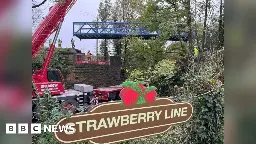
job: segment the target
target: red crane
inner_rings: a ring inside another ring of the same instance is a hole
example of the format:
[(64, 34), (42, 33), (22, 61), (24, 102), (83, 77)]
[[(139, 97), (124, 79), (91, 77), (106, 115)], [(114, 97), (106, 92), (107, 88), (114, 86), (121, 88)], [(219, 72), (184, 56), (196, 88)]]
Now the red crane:
[[(46, 89), (49, 90), (52, 96), (56, 96), (57, 100), (61, 103), (63, 107), (75, 112), (77, 107), (86, 105), (90, 104), (90, 100), (93, 95), (93, 87), (89, 85), (81, 84), (75, 84), (73, 89), (69, 90), (65, 90), (64, 85), (64, 81), (63, 77), (61, 73), (58, 69), (49, 69), (48, 67), (52, 58), (59, 32), (62, 24), (67, 13), (72, 7), (76, 2), (78, 0), (65, 0), (64, 3), (57, 3), (51, 8), (49, 13), (42, 22), (39, 26), (34, 33), (32, 37), (32, 58), (35, 58), (36, 55), (40, 50), (51, 34), (55, 32), (55, 35), (52, 43), (48, 51), (47, 57), (43, 65), (42, 69), (35, 71), (32, 75), (32, 80), (35, 86), (36, 91), (32, 92), (32, 101), (36, 100), (37, 96), (43, 96)], [(95, 95), (102, 93), (103, 97), (106, 97), (101, 99), (108, 100), (113, 94), (110, 93), (114, 93), (114, 99), (118, 93), (122, 89), (119, 87), (115, 89), (117, 90), (113, 90), (114, 88), (106, 90), (104, 89), (95, 89)], [(38, 117), (34, 114), (38, 114), (37, 104), (33, 103), (32, 105), (33, 117)]]
[(35, 57), (51, 34), (55, 32), (55, 35), (52, 43), (49, 48), (47, 56), (42, 68), (42, 69), (35, 71), (32, 75), (32, 80), (35, 86), (36, 91), (32, 92), (32, 104), (33, 118), (39, 119), (37, 105), (35, 101), (38, 96), (43, 96), (44, 91), (47, 89), (49, 90), (52, 96), (56, 96), (57, 100), (62, 104), (63, 108), (70, 110), (74, 113), (79, 105), (89, 104), (87, 103), (91, 101), (89, 97), (93, 90), (93, 87), (89, 85), (75, 85), (75, 90), (64, 90), (64, 81), (63, 77), (61, 73), (58, 69), (49, 69), (48, 67), (50, 63), (55, 48), (55, 44), (57, 40), (60, 29), (65, 16), (70, 9), (75, 4), (76, 0), (65, 0), (65, 3), (57, 3), (51, 8), (49, 13), (42, 22), (39, 26), (34, 33), (32, 37), (32, 58), (36, 58)]
[(42, 96), (45, 89), (48, 88), (52, 95), (58, 95), (64, 93), (65, 91), (63, 84), (64, 84), (64, 80), (62, 75), (60, 71), (56, 69), (48, 69), (51, 59), (52, 58), (55, 46), (61, 26), (61, 25), (64, 20), (64, 18), (68, 12), (70, 10), (77, 0), (65, 0), (64, 4), (59, 2), (54, 5), (54, 6), (50, 8), (50, 12), (49, 13), (42, 22), (39, 26), (34, 33), (32, 37), (32, 58), (35, 58), (36, 54), (38, 53), (52, 33), (56, 32), (52, 44), (51, 44), (45, 61), (42, 69), (38, 70), (32, 75), (32, 79), (37, 89), (37, 93), (41, 96)]

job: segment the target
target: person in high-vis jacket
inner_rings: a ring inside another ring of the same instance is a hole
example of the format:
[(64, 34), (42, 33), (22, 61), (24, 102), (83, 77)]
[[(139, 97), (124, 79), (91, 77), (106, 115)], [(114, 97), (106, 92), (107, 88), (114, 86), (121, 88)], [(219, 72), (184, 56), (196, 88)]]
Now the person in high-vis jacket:
[(194, 48), (194, 56), (197, 57), (199, 53), (199, 50), (196, 48)]
[(62, 45), (62, 40), (59, 39), (58, 42), (58, 47), (60, 47), (61, 49)]
[(87, 57), (88, 61), (91, 61), (91, 55), (93, 54), (90, 53), (90, 49), (87, 54)]
[(71, 40), (72, 48), (75, 48), (75, 40), (72, 38)]

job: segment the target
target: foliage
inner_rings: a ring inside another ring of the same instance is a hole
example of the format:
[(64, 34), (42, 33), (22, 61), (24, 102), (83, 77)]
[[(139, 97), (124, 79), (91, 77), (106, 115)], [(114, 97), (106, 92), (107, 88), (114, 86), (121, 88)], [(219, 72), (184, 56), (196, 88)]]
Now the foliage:
[(149, 80), (150, 80), (151, 84), (157, 87), (159, 96), (166, 96), (166, 94), (170, 94), (168, 92), (168, 88), (169, 88), (168, 84), (172, 82), (171, 79), (174, 77), (176, 69), (175, 68), (175, 61), (167, 60), (169, 59), (164, 59), (156, 64), (153, 69), (151, 68), (150, 67), (147, 71), (143, 71), (136, 69), (130, 73), (130, 75), (128, 79), (131, 80), (135, 81), (140, 79)]
[(152, 84), (158, 87), (158, 92), (159, 96), (166, 96), (170, 95), (170, 89), (169, 91), (170, 85), (170, 83), (174, 83), (173, 79), (176, 73), (175, 61), (173, 61), (165, 59), (165, 60), (160, 61), (155, 67), (151, 74), (150, 80)]
[(193, 105), (194, 109), (194, 113), (192, 118), (189, 122), (182, 125), (180, 131), (183, 133), (180, 137), (184, 143), (223, 143), (224, 121), (224, 89), (223, 84), (220, 78), (220, 73), (224, 70), (224, 66), (221, 61), (223, 57), (223, 53), (219, 54), (213, 53), (205, 62), (199, 63), (191, 63), (190, 68), (191, 72), (184, 75), (185, 82), (182, 88), (176, 88), (177, 90), (176, 94), (179, 94), (178, 100), (189, 101)]
[[(117, 55), (120, 55), (123, 61), (123, 66), (128, 72), (128, 80), (133, 81), (146, 80), (150, 80), (150, 84), (157, 87), (158, 96), (172, 96), (172, 99), (177, 102), (182, 101), (190, 102), (194, 108), (194, 114), (190, 121), (183, 124), (172, 126), (170, 130), (163, 134), (150, 137), (142, 138), (130, 141), (122, 142), (124, 144), (147, 143), (179, 144), (183, 143), (192, 144), (205, 144), (203, 143), (216, 144), (223, 143), (223, 124), (224, 91), (224, 78), (223, 73), (224, 69), (223, 52), (224, 32), (223, 27), (224, 23), (223, 10), (223, 2), (216, 4), (211, 0), (207, 0), (207, 7), (206, 0), (202, 1), (191, 0), (185, 1), (178, 0), (174, 1), (168, 0), (117, 0), (112, 7), (109, 0), (103, 0), (100, 4), (98, 12), (100, 21), (113, 21), (142, 22), (144, 27), (148, 27), (152, 31), (160, 30), (160, 37), (147, 40), (131, 37), (113, 41), (113, 46)], [(196, 33), (196, 38), (191, 40), (187, 43), (180, 41), (167, 45), (167, 39), (172, 35), (190, 31)], [(60, 68), (64, 72), (67, 64), (57, 52), (56, 52), (52, 61), (51, 66)], [(40, 55), (33, 64), (33, 68), (40, 68), (44, 59)], [(101, 50), (101, 54), (106, 56), (107, 49), (104, 49), (110, 45), (104, 41), (100, 44)]]
[(185, 57), (189, 54), (188, 47), (187, 43), (183, 42), (179, 41), (181, 42), (174, 42), (166, 47), (166, 52), (165, 54), (167, 59), (170, 59), (178, 61)]
[(99, 19), (103, 22), (105, 22), (109, 20), (110, 18), (111, 9), (111, 5), (110, 0), (104, 0), (100, 2), (98, 11), (99, 15)]
[(185, 124), (184, 126), (187, 130), (188, 135), (184, 135), (183, 137), (185, 142), (188, 143), (214, 143), (219, 144), (223, 143), (224, 135), (224, 88), (218, 88), (213, 91), (202, 95), (201, 95), (192, 102), (192, 105), (194, 105), (194, 115), (190, 122)]
[(41, 19), (42, 15), (42, 9), (38, 8), (34, 8), (36, 9), (32, 9), (32, 30), (34, 30), (37, 26), (42, 18)]
[[(69, 116), (71, 114), (65, 114), (63, 113), (59, 104), (56, 98), (52, 97), (48, 91), (46, 91), (43, 98), (38, 98), (37, 101), (37, 107), (40, 111), (40, 120), (39, 122), (43, 125), (50, 125), (54, 124), (60, 120), (61, 118)], [(55, 144), (59, 144), (59, 142), (54, 138), (54, 134), (49, 132), (45, 132), (38, 135), (34, 135), (32, 138), (32, 143), (39, 144), (44, 144), (48, 143)]]
[(109, 56), (108, 49), (109, 41), (107, 40), (104, 40), (100, 41), (100, 46), (99, 44), (100, 51), (100, 55), (103, 55), (105, 59), (106, 60), (107, 60)]
[[(113, 39), (112, 41), (114, 49), (114, 51), (113, 51), (115, 56), (121, 56), (121, 53), (122, 49), (121, 51), (122, 46), (121, 44), (121, 40), (117, 39)], [(118, 5), (116, 2), (116, 4), (112, 6), (111, 14), (112, 12), (111, 18), (114, 22), (118, 22), (119, 21), (118, 17), (118, 13), (117, 8), (118, 10)], [(117, 24), (116, 26), (115, 24), (115, 28), (122, 28), (122, 26)]]
[(130, 38), (129, 40), (128, 38), (128, 43), (126, 53), (126, 58), (127, 62), (126, 65), (127, 69), (131, 70), (135, 69), (146, 70), (150, 67), (153, 67), (157, 62), (161, 61), (164, 57), (163, 46), (162, 47), (163, 43), (160, 41), (156, 40), (146, 41), (148, 40), (143, 40), (139, 38)]
[(172, 77), (174, 75), (175, 61), (172, 61), (165, 59), (161, 61), (155, 65), (155, 68), (153, 72), (152, 71), (153, 76), (152, 76), (153, 78), (164, 77)]
[[(219, 144), (223, 143), (224, 137), (224, 84), (221, 78), (223, 74), (224, 66), (222, 61), (223, 59), (223, 51), (216, 51), (210, 55), (206, 55), (209, 57), (205, 61), (199, 62), (200, 63), (191, 61), (188, 68), (190, 71), (183, 74), (182, 78), (185, 82), (180, 86), (172, 86), (172, 81), (168, 83), (169, 87), (164, 90), (172, 89), (174, 90), (169, 90), (171, 96), (173, 96), (173, 100), (178, 101), (183, 101), (190, 102), (194, 108), (194, 112), (192, 118), (187, 122), (183, 124), (179, 124), (174, 126), (167, 132), (163, 134), (159, 135), (131, 141), (123, 142), (131, 144), (136, 143), (166, 143), (175, 144), (186, 143), (190, 144), (199, 143), (213, 143)], [(173, 77), (173, 72), (169, 74)], [(161, 78), (157, 81), (161, 82)]]
[(147, 79), (148, 75), (147, 77), (147, 73), (141, 70), (137, 69), (136, 69), (132, 71), (131, 71), (129, 76), (128, 79), (128, 80), (133, 81), (137, 81), (141, 79)]
[(139, 19), (141, 20), (146, 27), (150, 27), (152, 31), (156, 31), (157, 30), (161, 31), (160, 38), (164, 39), (168, 39), (170, 35), (175, 35), (186, 30), (184, 26), (178, 24), (182, 24), (186, 22), (185, 21), (184, 17), (186, 16), (186, 12), (185, 5), (181, 4), (178, 4), (181, 2), (175, 2), (177, 3), (167, 0), (162, 0), (164, 1), (158, 0), (160, 1), (149, 1), (146, 6), (146, 9)]
[[(70, 66), (70, 60), (66, 55), (65, 57), (64, 53), (69, 53), (71, 52), (71, 48), (55, 48), (53, 56), (51, 60), (49, 68), (54, 68), (59, 69), (62, 73), (65, 79), (70, 72), (71, 72), (72, 66), (71, 64)], [(38, 54), (34, 60), (32, 62), (32, 69), (34, 70), (38, 70), (42, 68), (45, 61), (46, 57), (48, 53), (47, 49), (45, 48), (43, 48)]]
[[(100, 2), (98, 10), (99, 15), (98, 16), (100, 21), (102, 22), (106, 22), (110, 20), (111, 14), (111, 8), (112, 6), (110, 0), (104, 0)], [(104, 40), (102, 40), (100, 44), (100, 52), (103, 56), (104, 55), (105, 60), (107, 60), (109, 55), (108, 50), (109, 45), (109, 41), (106, 39)], [(100, 27), (104, 29), (104, 28), (108, 26), (106, 25), (101, 25)]]

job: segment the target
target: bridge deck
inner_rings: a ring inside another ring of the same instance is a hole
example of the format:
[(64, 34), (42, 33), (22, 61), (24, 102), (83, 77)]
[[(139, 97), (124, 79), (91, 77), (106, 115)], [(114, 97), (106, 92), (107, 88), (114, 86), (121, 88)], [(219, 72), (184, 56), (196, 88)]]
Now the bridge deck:
[[(140, 37), (143, 39), (150, 39), (156, 37), (160, 35), (160, 31), (150, 32), (148, 28), (144, 28), (141, 23), (136, 23), (130, 24), (126, 22), (73, 22), (73, 36), (75, 36), (79, 38), (80, 39), (120, 39), (124, 37), (131, 36)], [(187, 42), (187, 33), (183, 33), (182, 35), (178, 35), (170, 36), (170, 41), (178, 41), (182, 39)]]

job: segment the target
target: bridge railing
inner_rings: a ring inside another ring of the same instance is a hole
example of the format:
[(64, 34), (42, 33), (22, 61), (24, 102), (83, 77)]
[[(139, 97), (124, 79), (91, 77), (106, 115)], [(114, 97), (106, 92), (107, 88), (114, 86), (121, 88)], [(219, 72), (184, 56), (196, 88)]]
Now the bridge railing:
[[(144, 27), (140, 22), (135, 23), (121, 22), (73, 22), (73, 36), (75, 36), (79, 38), (80, 39), (122, 39), (123, 37), (130, 36), (140, 37), (143, 39), (150, 39), (161, 35), (159, 30), (157, 31), (151, 32), (149, 28)], [(174, 41), (178, 41), (182, 40), (187, 41), (188, 39), (188, 33), (186, 32), (180, 32), (182, 33), (171, 35), (169, 39), (169, 40)]]
[(76, 34), (86, 33), (101, 34), (105, 33), (108, 34), (129, 34), (148, 35), (155, 35), (159, 34), (159, 31), (151, 32), (150, 32), (148, 28), (144, 28), (141, 23), (136, 23), (118, 22), (74, 22), (73, 25), (73, 33)]
[(158, 35), (159, 33), (158, 31), (154, 32), (148, 32), (150, 31), (146, 28), (82, 28), (80, 29), (76, 32), (74, 33), (79, 34), (85, 33), (100, 34), (121, 34), (138, 35)]

